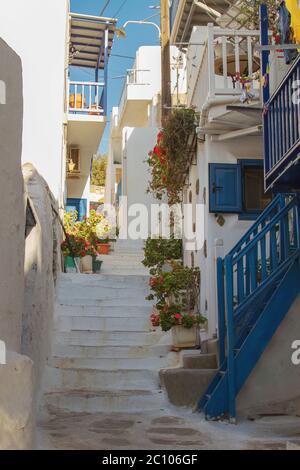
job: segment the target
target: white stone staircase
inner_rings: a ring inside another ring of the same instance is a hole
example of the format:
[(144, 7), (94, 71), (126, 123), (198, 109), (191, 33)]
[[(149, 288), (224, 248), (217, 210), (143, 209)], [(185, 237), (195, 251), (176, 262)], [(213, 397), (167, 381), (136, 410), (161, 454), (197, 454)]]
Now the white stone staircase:
[(141, 265), (142, 251), (117, 244), (116, 249), (111, 255), (103, 256), (103, 274), (96, 275), (78, 274), (62, 274), (58, 280), (57, 297), (53, 334), (52, 355), (49, 359), (44, 381), (44, 393), (41, 408), (42, 415), (84, 412), (124, 412), (160, 409), (166, 404), (164, 395), (160, 389), (158, 372), (162, 368), (176, 364), (177, 357), (176, 353), (169, 353), (170, 347), (166, 342), (166, 336), (152, 330), (150, 319), (152, 304), (144, 299), (148, 292), (149, 272)]

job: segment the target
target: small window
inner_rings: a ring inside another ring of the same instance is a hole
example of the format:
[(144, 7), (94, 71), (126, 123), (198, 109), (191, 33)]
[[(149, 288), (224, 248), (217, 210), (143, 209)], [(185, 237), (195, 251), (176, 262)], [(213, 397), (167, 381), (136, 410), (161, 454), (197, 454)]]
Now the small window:
[(67, 164), (67, 170), (68, 176), (75, 176), (79, 174), (80, 172), (80, 149), (75, 147), (71, 147), (69, 150), (69, 156)]
[(239, 217), (241, 219), (254, 219), (264, 210), (271, 200), (271, 195), (264, 193), (264, 177), (263, 162), (259, 160), (248, 161), (250, 160), (242, 161), (241, 159), (240, 164), (242, 168), (242, 181), (243, 195), (242, 212)]

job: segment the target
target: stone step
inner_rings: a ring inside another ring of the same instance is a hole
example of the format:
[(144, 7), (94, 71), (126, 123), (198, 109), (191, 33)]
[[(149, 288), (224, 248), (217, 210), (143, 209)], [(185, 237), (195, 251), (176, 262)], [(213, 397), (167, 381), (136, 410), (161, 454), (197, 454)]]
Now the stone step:
[(139, 308), (144, 307), (152, 308), (152, 303), (143, 298), (137, 299), (134, 297), (114, 298), (98, 299), (83, 299), (79, 297), (70, 297), (66, 295), (63, 298), (57, 299), (58, 305), (59, 306), (88, 307), (100, 308), (105, 307), (121, 307), (125, 308), (130, 307), (135, 307)]
[(149, 279), (149, 274), (145, 275), (132, 275), (128, 280), (128, 276), (111, 274), (112, 275), (105, 275), (105, 276), (101, 274), (89, 275), (77, 273), (63, 273), (59, 275), (58, 284), (63, 284), (63, 285), (71, 283), (82, 286), (85, 285), (97, 285), (101, 286), (104, 285), (109, 284), (113, 287), (125, 284), (128, 285), (128, 283), (131, 285), (139, 285), (144, 283), (148, 283)]
[(215, 354), (201, 354), (200, 351), (197, 355), (193, 354), (187, 354), (183, 355), (183, 367), (187, 369), (217, 369), (218, 365), (217, 362), (217, 358)]
[(159, 381), (158, 374), (156, 370), (133, 369), (113, 370), (79, 369), (73, 368), (58, 368), (46, 366), (46, 371), (44, 385), (44, 392), (48, 392), (72, 390), (92, 390), (96, 389), (107, 390), (135, 390), (140, 389), (151, 390), (159, 388)]
[(82, 286), (71, 285), (67, 287), (59, 287), (57, 291), (57, 297), (60, 301), (66, 298), (89, 299), (101, 300), (108, 299), (115, 299), (132, 298), (142, 300), (144, 300), (147, 295), (149, 295), (149, 291), (148, 287), (139, 289), (130, 287), (116, 289), (109, 287), (87, 286)]
[(111, 331), (115, 330), (120, 331), (140, 331), (149, 332), (153, 330), (149, 317), (135, 316), (124, 316), (118, 317), (102, 316), (101, 318), (93, 316), (64, 316), (60, 315), (55, 322), (55, 330), (59, 331), (82, 330), (87, 330), (89, 331), (94, 330)]
[(171, 403), (176, 406), (188, 406), (194, 408), (196, 404), (203, 394), (216, 373), (217, 373), (217, 369), (212, 370), (208, 369), (204, 370), (186, 369), (179, 367), (177, 368), (162, 369), (159, 374), (161, 386), (167, 391), (168, 398)]
[(72, 330), (68, 332), (58, 332), (54, 335), (56, 339), (55, 343), (85, 346), (106, 346), (139, 345), (143, 346), (155, 344), (162, 335), (158, 333), (149, 333), (137, 331), (130, 331), (126, 332), (122, 331), (111, 331), (107, 332), (99, 331), (92, 331)]
[(45, 405), (49, 414), (72, 413), (85, 413), (110, 412), (139, 412), (163, 409), (166, 405), (166, 401), (163, 392), (160, 390), (148, 391), (150, 390), (86, 390), (78, 391), (70, 390), (63, 392), (49, 393), (45, 395), (44, 400)]
[(98, 317), (96, 318), (108, 317), (112, 319), (116, 317), (142, 318), (149, 319), (152, 310), (152, 306), (150, 302), (147, 302), (147, 305), (139, 306), (98, 306), (76, 305), (56, 305), (55, 310), (55, 317), (58, 318), (61, 316), (64, 317), (70, 316), (71, 317)]
[[(125, 357), (121, 358), (106, 358), (66, 357), (60, 357), (54, 356), (49, 360), (48, 365), (59, 368), (65, 369), (69, 368), (80, 369), (89, 369), (110, 371), (119, 370), (158, 370), (165, 367), (169, 367), (176, 364), (176, 355), (174, 352), (174, 357), (171, 353), (169, 358), (157, 357), (148, 357), (150, 356), (139, 358), (129, 358)], [(173, 358), (173, 364), (172, 363), (172, 356)]]
[(160, 345), (156, 344), (149, 346), (126, 345), (120, 346), (84, 346), (60, 344), (53, 344), (53, 355), (64, 357), (90, 358), (113, 359), (133, 358), (162, 357), (166, 356), (172, 347), (167, 344)]
[(128, 276), (109, 275), (109, 274), (105, 276), (101, 274), (76, 274), (80, 279), (59, 278), (58, 288), (62, 288), (67, 289), (72, 286), (77, 287), (81, 289), (84, 287), (96, 287), (100, 289), (104, 287), (113, 289), (127, 289), (128, 287), (132, 289), (144, 289), (149, 287), (149, 276), (137, 276), (133, 275), (128, 278)]

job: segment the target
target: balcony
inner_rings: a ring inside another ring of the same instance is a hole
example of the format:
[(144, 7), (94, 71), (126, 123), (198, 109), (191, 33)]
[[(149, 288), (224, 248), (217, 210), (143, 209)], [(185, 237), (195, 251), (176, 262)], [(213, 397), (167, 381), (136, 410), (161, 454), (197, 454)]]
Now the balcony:
[(300, 190), (300, 168), (299, 161), (300, 155), (299, 108), (299, 93), (298, 89), (300, 81), (300, 56), (298, 56), (286, 75), (278, 86), (265, 106), (264, 117), (264, 138), (265, 160), (265, 185), (267, 190), (271, 189), (282, 192), (286, 187), (290, 190)]
[[(217, 134), (226, 128), (233, 130), (255, 126), (261, 124), (260, 81), (254, 74), (260, 70), (260, 58), (255, 47), (259, 45), (260, 31), (243, 29), (237, 30), (218, 27), (211, 23), (205, 27), (194, 29), (188, 51), (188, 58), (187, 75), (189, 84), (188, 97), (188, 106), (194, 106), (202, 115), (208, 117), (208, 111), (210, 110), (209, 118), (205, 125), (207, 130)], [(242, 76), (252, 76), (250, 91), (253, 96), (252, 104), (242, 105), (241, 100), (244, 91), (242, 80)]]
[(104, 131), (106, 123), (106, 118), (103, 103), (104, 83), (76, 81), (69, 81), (68, 86), (67, 117), (68, 115), (68, 138), (71, 143), (84, 147), (88, 146), (92, 152), (96, 153)]
[(148, 117), (148, 104), (151, 103), (153, 96), (153, 88), (151, 82), (151, 71), (148, 69), (128, 69), (126, 75), (126, 79), (119, 106), (119, 117), (121, 126), (136, 127), (140, 127), (147, 123)]
[(216, 20), (221, 14), (228, 10), (230, 4), (228, 0), (207, 0), (202, 2), (193, 0), (172, 0), (170, 8), (171, 38), (171, 43), (188, 43), (194, 26), (199, 26), (206, 25), (211, 22)]
[[(86, 148), (90, 154), (96, 153), (106, 125), (107, 105), (108, 63), (113, 43), (117, 19), (73, 13), (70, 13), (69, 20), (70, 27), (69, 34), (69, 73), (72, 79), (67, 81), (66, 100), (66, 107), (68, 130), (68, 144)], [(95, 75), (94, 81), (74, 81), (72, 78), (80, 76), (82, 69), (88, 70)]]

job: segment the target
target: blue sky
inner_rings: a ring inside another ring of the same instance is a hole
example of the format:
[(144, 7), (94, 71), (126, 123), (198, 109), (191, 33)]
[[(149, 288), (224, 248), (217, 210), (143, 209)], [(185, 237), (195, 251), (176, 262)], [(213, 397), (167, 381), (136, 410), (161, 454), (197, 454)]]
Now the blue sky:
[[(131, 69), (136, 51), (141, 45), (159, 45), (158, 33), (155, 28), (147, 25), (129, 25), (126, 29), (126, 39), (115, 38), (109, 65), (108, 110), (108, 121), (110, 114), (111, 108), (118, 105), (124, 84), (124, 78), (113, 78), (124, 76), (127, 69)], [(149, 6), (157, 6), (161, 2), (158, 0), (127, 0), (117, 16), (119, 21), (118, 26), (120, 27), (128, 20), (137, 20), (144, 19), (154, 14), (158, 14), (159, 10), (150, 9)], [(99, 15), (107, 0), (71, 0), (71, 11), (75, 12)], [(124, 0), (110, 0), (109, 4), (102, 16), (113, 17), (124, 3)], [(85, 80), (93, 79), (94, 73), (86, 70), (77, 71), (75, 78)], [(100, 147), (100, 152), (104, 153), (107, 151), (109, 124), (108, 122)], [(159, 23), (159, 16), (149, 20)], [(132, 57), (130, 58), (121, 58), (113, 54)]]

